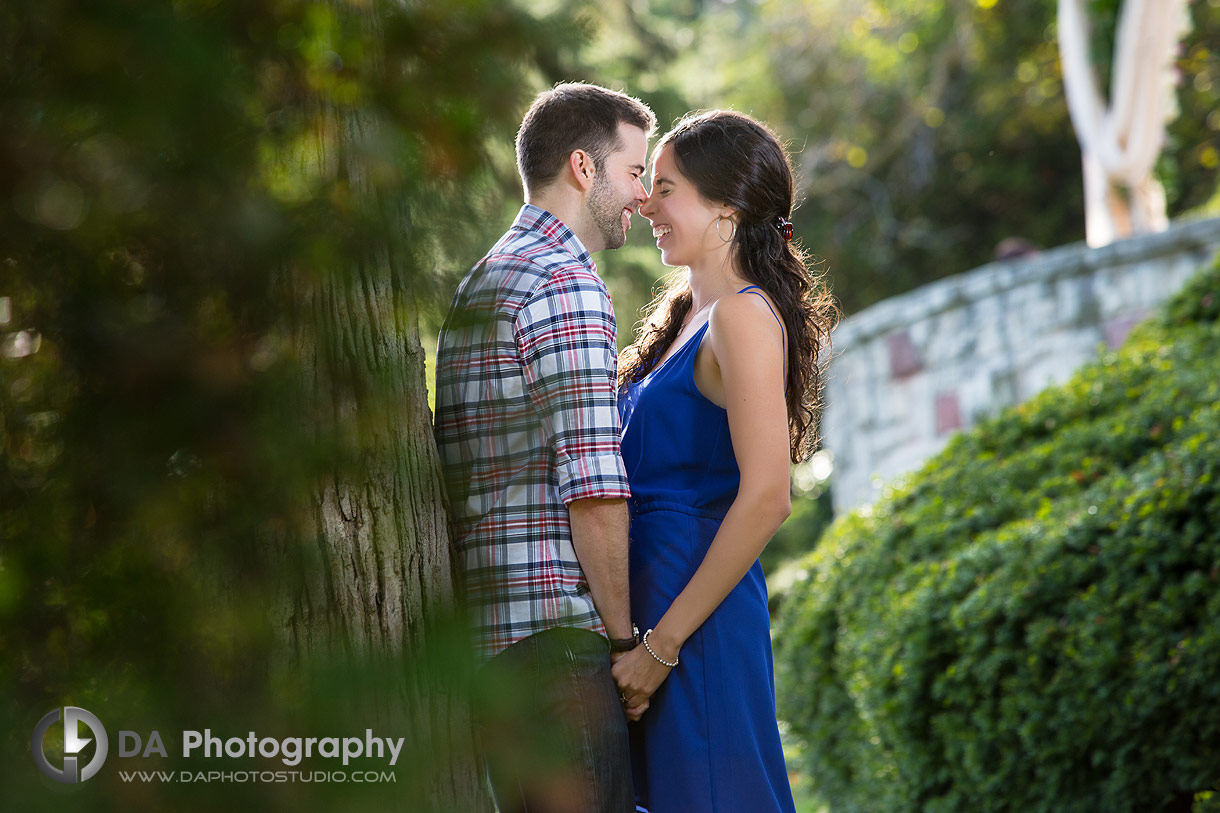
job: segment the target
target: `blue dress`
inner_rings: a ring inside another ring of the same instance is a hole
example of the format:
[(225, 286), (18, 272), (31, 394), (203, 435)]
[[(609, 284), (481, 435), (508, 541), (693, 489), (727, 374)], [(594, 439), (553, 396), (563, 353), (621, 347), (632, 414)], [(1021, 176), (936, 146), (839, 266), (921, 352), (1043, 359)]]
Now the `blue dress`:
[[(660, 687), (640, 721), (629, 726), (637, 803), (653, 813), (758, 813), (794, 810), (776, 719), (772, 655), (766, 585), (760, 563), (756, 561), (745, 576), (682, 647), (679, 664)], [(693, 378), (693, 362), (707, 329), (706, 323), (685, 345), (641, 381), (627, 386), (620, 394), (619, 409), (623, 426), (622, 450), (631, 486), (630, 581), (632, 616), (642, 631), (655, 626), (701, 563), (726, 512), (736, 496), (740, 477), (731, 445), (727, 413), (700, 393)]]

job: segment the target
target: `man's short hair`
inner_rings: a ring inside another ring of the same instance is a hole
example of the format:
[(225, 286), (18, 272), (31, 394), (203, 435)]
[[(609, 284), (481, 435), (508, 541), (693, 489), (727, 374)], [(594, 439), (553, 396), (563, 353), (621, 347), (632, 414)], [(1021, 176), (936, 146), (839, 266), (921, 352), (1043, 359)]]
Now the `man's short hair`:
[(574, 150), (582, 149), (589, 153), (597, 170), (602, 170), (607, 155), (622, 147), (617, 132), (620, 123), (637, 126), (651, 137), (656, 123), (654, 113), (640, 101), (623, 93), (584, 83), (563, 83), (538, 95), (525, 116), (515, 140), (518, 168), (527, 193), (544, 189), (554, 181)]

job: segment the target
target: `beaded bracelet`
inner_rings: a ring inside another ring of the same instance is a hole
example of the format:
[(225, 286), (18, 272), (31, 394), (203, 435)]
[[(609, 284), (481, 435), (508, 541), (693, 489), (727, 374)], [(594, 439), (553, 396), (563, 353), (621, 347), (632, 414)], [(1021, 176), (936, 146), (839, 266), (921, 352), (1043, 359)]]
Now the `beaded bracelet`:
[(647, 640), (653, 629), (649, 629), (644, 634), (642, 638), (642, 643), (650, 655), (661, 664), (671, 669), (677, 667), (679, 663), (679, 659), (677, 657), (671, 662), (666, 661), (657, 655), (652, 649)]

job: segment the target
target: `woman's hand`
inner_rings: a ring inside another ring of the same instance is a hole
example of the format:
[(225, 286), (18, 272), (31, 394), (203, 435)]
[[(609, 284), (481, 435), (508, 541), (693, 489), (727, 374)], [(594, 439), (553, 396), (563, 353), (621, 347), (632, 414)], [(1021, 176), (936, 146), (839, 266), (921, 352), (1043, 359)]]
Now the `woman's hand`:
[(647, 708), (651, 697), (672, 671), (669, 667), (663, 665), (650, 655), (644, 646), (640, 645), (620, 657), (612, 664), (612, 673), (628, 718), (632, 720), (638, 720)]

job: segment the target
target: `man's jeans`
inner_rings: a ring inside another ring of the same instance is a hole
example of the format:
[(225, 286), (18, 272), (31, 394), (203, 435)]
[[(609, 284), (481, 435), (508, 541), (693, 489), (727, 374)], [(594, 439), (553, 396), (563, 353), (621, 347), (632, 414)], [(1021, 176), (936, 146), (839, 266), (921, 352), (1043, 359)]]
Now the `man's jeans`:
[(611, 674), (608, 642), (600, 635), (581, 629), (557, 628), (533, 635), (504, 650), (481, 669), (475, 708), (480, 744), (501, 813), (622, 813), (635, 810), (633, 795), (626, 721)]

